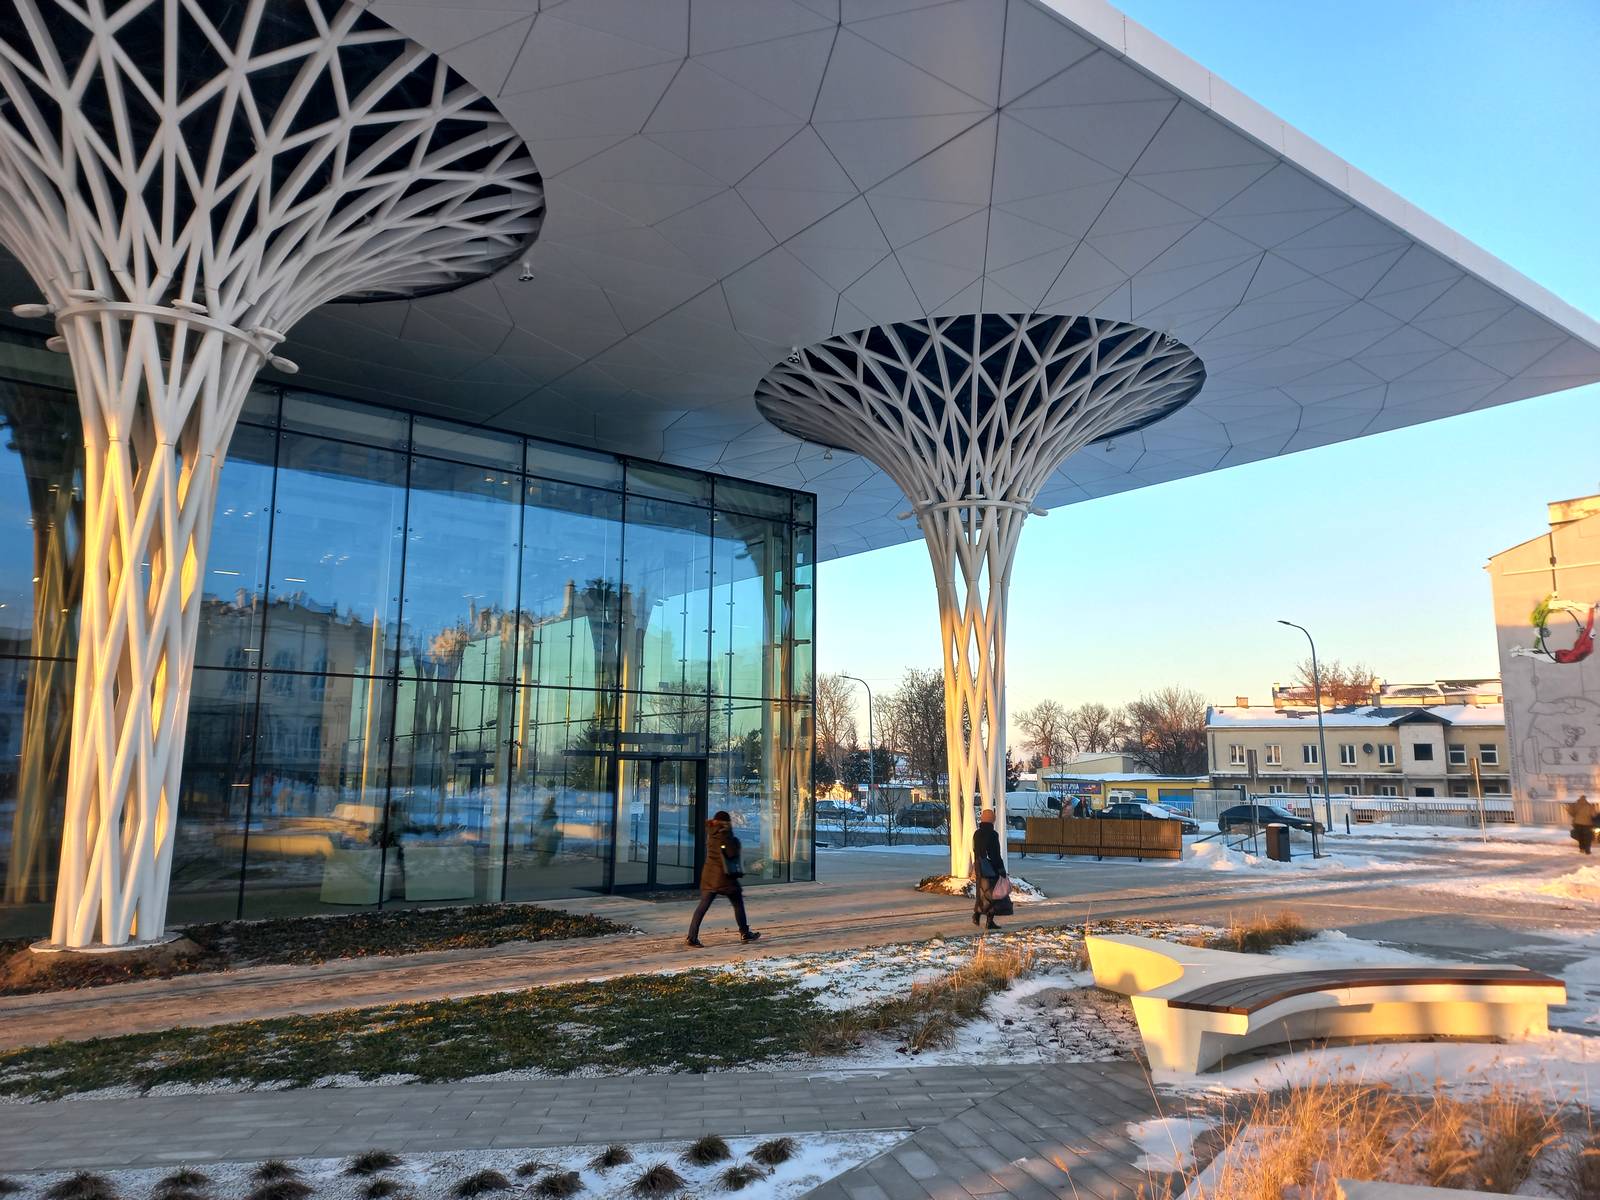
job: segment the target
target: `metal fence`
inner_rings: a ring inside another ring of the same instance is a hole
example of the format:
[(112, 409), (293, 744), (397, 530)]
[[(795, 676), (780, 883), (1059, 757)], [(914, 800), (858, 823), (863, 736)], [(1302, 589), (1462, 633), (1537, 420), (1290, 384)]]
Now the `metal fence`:
[[(1334, 795), (1331, 799), (1334, 829), (1376, 825), (1412, 825), (1474, 829), (1484, 826), (1514, 824), (1515, 818), (1509, 797), (1477, 799), (1453, 797), (1403, 797)], [(1324, 820), (1327, 809), (1321, 796), (1296, 795), (1292, 798), (1279, 794), (1255, 798), (1260, 802), (1281, 804), (1297, 815)]]

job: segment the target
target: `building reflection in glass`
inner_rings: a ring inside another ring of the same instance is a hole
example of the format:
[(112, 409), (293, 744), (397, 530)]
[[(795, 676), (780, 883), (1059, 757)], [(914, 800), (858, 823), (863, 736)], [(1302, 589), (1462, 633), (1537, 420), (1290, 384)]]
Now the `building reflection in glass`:
[[(223, 472), (197, 654), (173, 876), (173, 921), (334, 911), (350, 906), (536, 899), (577, 891), (684, 886), (693, 883), (707, 806), (732, 811), (748, 849), (750, 882), (812, 878), (812, 829), (808, 801), (812, 636), (811, 497), (301, 393), (265, 389), (252, 396)], [(59, 360), (22, 335), (0, 334), (0, 904), (0, 937), (47, 930), (70, 724), (82, 516), (77, 424)]]

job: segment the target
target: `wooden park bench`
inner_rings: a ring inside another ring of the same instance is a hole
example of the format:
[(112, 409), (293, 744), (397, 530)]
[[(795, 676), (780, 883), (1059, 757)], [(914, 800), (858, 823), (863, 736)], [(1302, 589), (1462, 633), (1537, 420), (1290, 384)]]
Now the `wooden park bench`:
[(1129, 996), (1151, 1067), (1193, 1073), (1214, 1065), (1227, 1054), (1258, 1047), (1340, 1039), (1412, 1039), (1438, 1037), (1522, 1040), (1548, 1031), (1548, 1005), (1566, 1002), (1563, 982), (1519, 967), (1443, 964), (1366, 967), (1322, 962), (1312, 958), (1247, 955), (1128, 935), (1089, 935), (1086, 943), (1097, 986)]
[(1118, 857), (1181, 859), (1183, 850), (1181, 823), (1177, 821), (1070, 817), (1031, 817), (1025, 819), (1024, 836), (1020, 842), (1012, 842), (1010, 849), (1022, 856), (1030, 854), (1091, 855), (1097, 858)]

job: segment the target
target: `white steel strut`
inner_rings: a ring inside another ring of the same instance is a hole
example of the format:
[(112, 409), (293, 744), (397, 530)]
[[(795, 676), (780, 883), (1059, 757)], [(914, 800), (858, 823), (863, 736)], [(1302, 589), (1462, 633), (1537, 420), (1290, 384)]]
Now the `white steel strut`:
[(73, 367), (85, 438), (84, 575), (65, 819), (52, 939), (57, 947), (120, 946), (159, 939), (164, 926), (195, 640), (217, 477), (244, 397), (263, 364), (294, 371), (276, 351), (290, 328), (310, 310), (335, 299), (394, 299), (447, 289), (486, 275), (517, 256), (537, 235), (544, 211), (542, 182), (524, 143), (484, 97), (425, 51), (347, 0), (9, 0), (0, 22), (0, 241), (23, 263), (45, 300), (16, 307), (23, 317), (52, 317)]
[(976, 806), (995, 808), (998, 828), (1005, 829), (1005, 625), (1010, 573), (1023, 523), (1045, 483), (1067, 457), (1091, 442), (1142, 427), (1175, 411), (1198, 392), (1205, 370), (1191, 350), (1163, 334), (1118, 321), (1055, 315), (987, 315), (929, 318), (842, 335), (794, 353), (770, 372), (757, 389), (757, 406), (773, 424), (807, 441), (858, 453), (885, 471), (909, 498), (932, 558), (941, 620), (949, 778), (951, 874), (968, 873)]

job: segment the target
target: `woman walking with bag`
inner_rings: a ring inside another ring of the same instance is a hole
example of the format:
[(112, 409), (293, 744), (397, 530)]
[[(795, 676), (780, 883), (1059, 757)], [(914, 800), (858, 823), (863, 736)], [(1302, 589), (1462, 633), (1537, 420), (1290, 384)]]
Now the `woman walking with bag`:
[(1007, 877), (1006, 866), (1002, 855), (999, 835), (994, 826), (995, 812), (987, 808), (980, 811), (980, 822), (973, 835), (972, 849), (976, 880), (973, 922), (976, 926), (986, 917), (986, 929), (997, 929), (995, 888), (998, 881)]
[(755, 942), (761, 935), (749, 928), (742, 896), (741, 878), (744, 872), (741, 859), (742, 843), (732, 832), (731, 816), (726, 810), (718, 810), (707, 822), (706, 853), (700, 879), (701, 897), (693, 916), (685, 945), (697, 948), (702, 946), (698, 936), (702, 920), (717, 895), (727, 896), (733, 907), (742, 942)]

